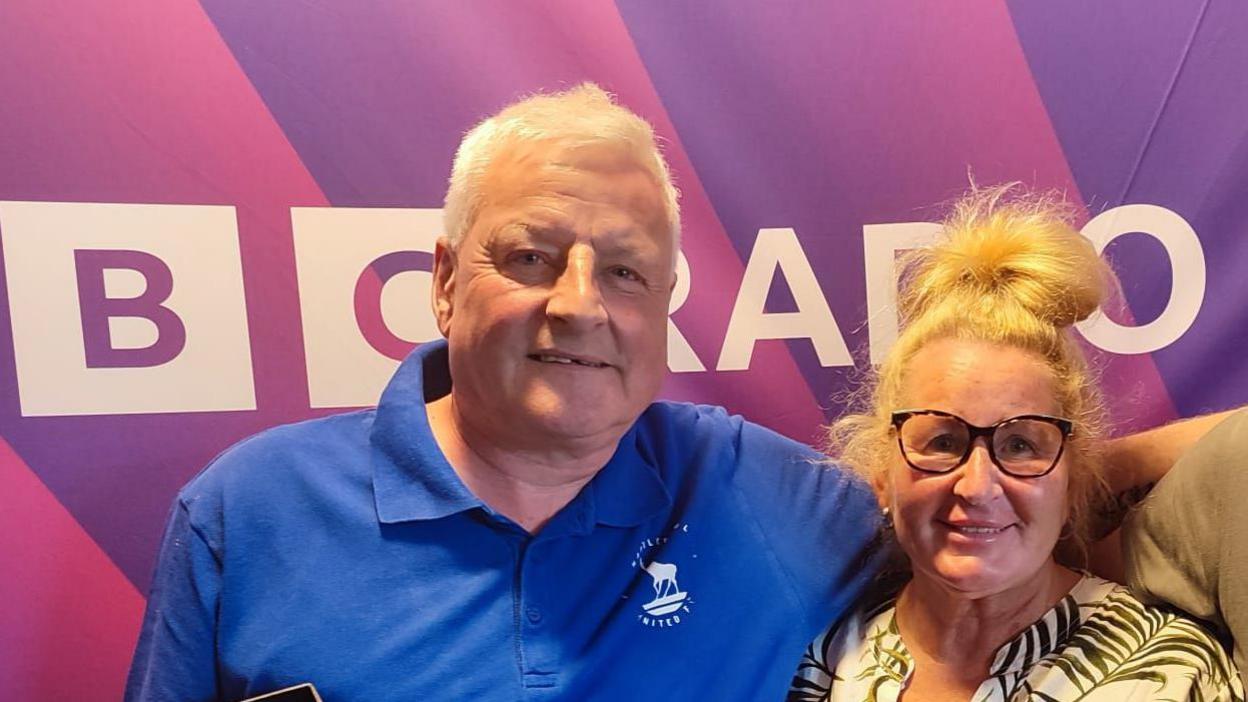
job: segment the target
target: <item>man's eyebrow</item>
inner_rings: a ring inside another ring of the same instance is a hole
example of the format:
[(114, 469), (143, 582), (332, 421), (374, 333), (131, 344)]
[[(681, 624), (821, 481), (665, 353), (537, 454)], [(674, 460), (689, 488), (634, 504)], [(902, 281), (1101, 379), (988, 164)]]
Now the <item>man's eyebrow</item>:
[(505, 228), (515, 235), (525, 236), (532, 239), (547, 241), (561, 241), (575, 238), (576, 234), (572, 229), (558, 224), (530, 220), (526, 221), (518, 221)]
[(602, 242), (597, 246), (602, 253), (618, 256), (622, 256), (634, 259), (638, 258), (643, 259), (658, 249), (652, 242), (641, 236), (625, 236)]
[(540, 235), (541, 227), (527, 222), (511, 222), (497, 229), (492, 238), (497, 241), (512, 241), (531, 238)]
[(557, 245), (568, 236), (565, 231), (556, 227), (548, 227), (535, 222), (518, 221), (510, 223), (496, 230), (491, 239), (495, 245), (512, 246), (528, 244)]
[(511, 222), (497, 229), (495, 233), (496, 237), (512, 237), (530, 234), (533, 228), (526, 223), (520, 222)]
[[(542, 222), (534, 220), (516, 220), (503, 225), (494, 232), (492, 239), (495, 243), (511, 244), (530, 242), (560, 245), (568, 240), (577, 238), (575, 232), (559, 224)], [(644, 261), (657, 247), (639, 232), (630, 229), (619, 232), (620, 235), (597, 240), (592, 244), (600, 253), (623, 258), (629, 261)]]

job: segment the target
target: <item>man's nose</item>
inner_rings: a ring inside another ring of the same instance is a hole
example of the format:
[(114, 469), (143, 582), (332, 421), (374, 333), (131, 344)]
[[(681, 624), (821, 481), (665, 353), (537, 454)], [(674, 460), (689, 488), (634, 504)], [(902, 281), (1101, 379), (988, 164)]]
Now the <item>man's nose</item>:
[(977, 440), (966, 462), (960, 469), (960, 473), (954, 486), (954, 494), (971, 504), (984, 504), (1002, 494), (999, 470), (992, 461), (986, 444)]
[(565, 267), (556, 280), (547, 303), (547, 316), (574, 325), (594, 326), (606, 322), (607, 316), (597, 277), (595, 254), (591, 249), (575, 248), (568, 253)]

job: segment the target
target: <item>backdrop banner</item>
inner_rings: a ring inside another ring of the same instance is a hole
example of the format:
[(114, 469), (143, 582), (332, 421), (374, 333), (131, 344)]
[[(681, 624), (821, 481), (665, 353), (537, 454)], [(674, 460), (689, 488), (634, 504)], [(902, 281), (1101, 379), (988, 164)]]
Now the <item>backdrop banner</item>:
[(1013, 181), (1061, 192), (1084, 213), (1080, 224), (1122, 277), (1122, 295), (1079, 329), (1103, 374), (1118, 428), (1125, 431), (1248, 401), (1248, 41), (1248, 4), (1234, 0), (985, 2), (705, 0), (678, 3), (629, 0), (262, 2), (239, 0), (4, 0), (0, 13), (0, 698), (27, 700), (119, 698), (165, 518), (176, 490), (228, 445), (265, 427), (372, 404), (405, 352), (438, 335), (428, 303), (429, 272), (451, 156), (469, 126), (523, 94), (595, 80), (656, 126), (683, 196), (684, 240), (669, 329), (669, 398), (719, 404), (803, 441), (813, 442), (896, 336), (895, 256), (934, 237), (941, 208), (969, 185)]

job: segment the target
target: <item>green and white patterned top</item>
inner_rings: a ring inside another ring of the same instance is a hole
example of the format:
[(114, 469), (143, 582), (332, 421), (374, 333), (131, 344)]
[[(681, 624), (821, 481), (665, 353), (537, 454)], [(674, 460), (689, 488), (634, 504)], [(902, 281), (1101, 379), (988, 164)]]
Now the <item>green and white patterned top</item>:
[[(1011, 702), (1126, 701), (1143, 700), (1244, 701), (1244, 691), (1238, 675), (1220, 643), (1195, 622), (1170, 611), (1143, 605), (1122, 586), (1091, 576), (1084, 576), (1054, 608), (998, 651), (990, 668), (991, 674), (972, 695), (972, 702)], [(811, 643), (794, 677), (788, 698), (789, 702), (896, 702), (914, 668), (914, 661), (898, 633), (894, 599), (870, 611), (859, 612), (818, 637)]]

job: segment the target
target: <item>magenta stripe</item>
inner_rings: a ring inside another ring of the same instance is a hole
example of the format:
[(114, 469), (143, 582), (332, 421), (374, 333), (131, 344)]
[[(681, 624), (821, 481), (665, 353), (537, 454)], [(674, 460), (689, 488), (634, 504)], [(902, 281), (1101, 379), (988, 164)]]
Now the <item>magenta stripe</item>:
[(6, 57), (0, 64), (0, 94), (5, 95), (5, 128), (0, 131), (0, 193), (8, 199), (225, 204), (237, 206), (259, 412), (212, 415), (168, 415), (44, 418), (20, 418), (13, 388), (11, 344), (0, 338), (0, 360), (8, 369), (0, 410), (5, 436), (69, 510), (138, 585), (145, 585), (172, 491), (226, 445), (260, 428), (308, 415), (288, 209), (294, 205), (319, 205), (327, 202), (198, 3), (188, 0), (140, 0), (121, 4), (104, 0), (63, 3), (16, 0), (0, 4), (0, 42)]
[(0, 483), (5, 489), (5, 506), (0, 511), (0, 612), (0, 686), (7, 700), (64, 700), (119, 699), (142, 615), (143, 597), (4, 440), (0, 438)]

